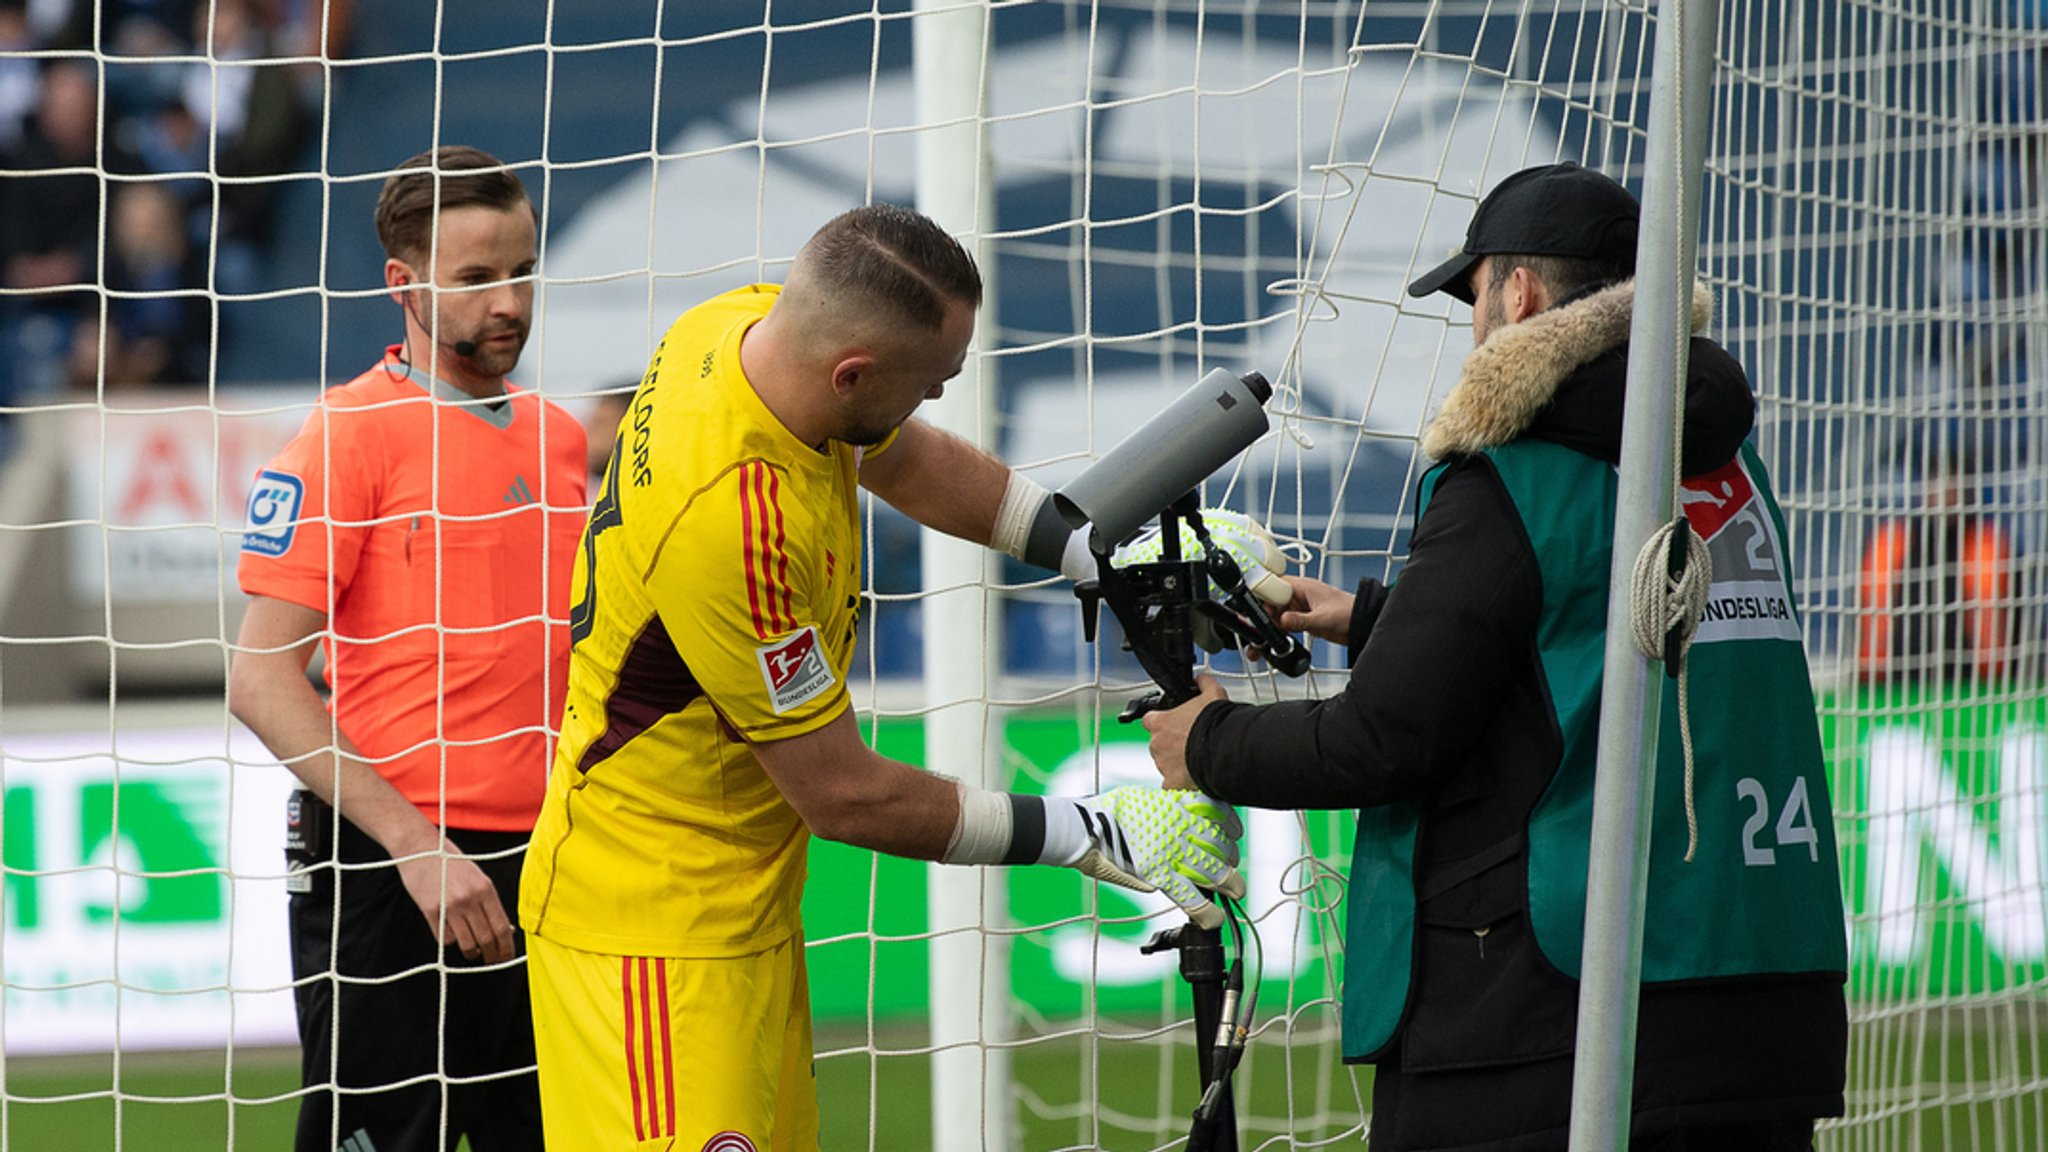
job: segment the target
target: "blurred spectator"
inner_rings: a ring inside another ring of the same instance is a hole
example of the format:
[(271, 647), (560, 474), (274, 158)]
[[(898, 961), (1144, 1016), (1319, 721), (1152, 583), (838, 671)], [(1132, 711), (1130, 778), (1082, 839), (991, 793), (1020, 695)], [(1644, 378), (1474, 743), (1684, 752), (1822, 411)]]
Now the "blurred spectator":
[(205, 287), (205, 271), (189, 244), (176, 199), (162, 183), (128, 183), (116, 193), (109, 229), (110, 248), (106, 284), (112, 291), (108, 311), (125, 353), (108, 367), (109, 384), (196, 383), (207, 380), (211, 330), (211, 310), (206, 297), (193, 291)]
[[(219, 176), (233, 178), (274, 176), (289, 172), (308, 140), (309, 115), (288, 65), (278, 62), (269, 31), (256, 20), (260, 9), (275, 18), (275, 8), (244, 0), (219, 0), (195, 14), (194, 43), (209, 45), (214, 62), (188, 65), (181, 84), (181, 111), (200, 147), (201, 170), (210, 135), (217, 150)], [(262, 248), (271, 231), (272, 216), (280, 185), (271, 181), (237, 182), (220, 183), (218, 227), (213, 229), (211, 203), (199, 204), (199, 236), (213, 232), (216, 286), (222, 292), (253, 291)]]
[(104, 78), (109, 120), (161, 106), (176, 99), (183, 67), (173, 58), (193, 51), (189, 38), (190, 6), (116, 4), (101, 7), (99, 29), (104, 47), (106, 69)]
[(127, 376), (123, 368), (124, 348), (119, 332), (109, 327), (103, 332), (99, 318), (93, 314), (79, 319), (70, 331), (62, 363), (62, 373), (65, 390), (88, 397), (98, 395), (103, 385), (109, 390), (120, 387)]
[(78, 318), (96, 311), (99, 268), (99, 224), (103, 181), (99, 172), (134, 172), (134, 167), (119, 149), (100, 147), (96, 72), (89, 63), (61, 59), (44, 67), (35, 114), (18, 147), (0, 158), (0, 167), (19, 172), (0, 182), (0, 283), (27, 294), (0, 298), (0, 402), (19, 402), (62, 386), (63, 360)]
[(1877, 526), (1864, 552), (1858, 598), (1858, 661), (1861, 678), (1871, 681), (1930, 682), (1937, 679), (2001, 683), (2013, 674), (2018, 645), (2013, 549), (2007, 534), (1995, 518), (1977, 507), (1981, 484), (1974, 450), (1952, 425), (1931, 443), (1914, 447), (1913, 454), (1922, 457), (1926, 504), (1922, 510)]
[(281, 37), (288, 54), (295, 57), (339, 59), (347, 55), (355, 24), (356, 0), (282, 0), (276, 4), (280, 11)]
[(90, 65), (65, 61), (50, 64), (43, 73), (34, 118), (5, 166), (29, 173), (9, 179), (5, 189), (7, 211), (0, 221), (0, 254), (4, 254), (6, 285), (18, 289), (47, 289), (62, 285), (90, 283), (93, 273), (99, 199), (96, 80)]
[(36, 107), (40, 85), (38, 63), (18, 54), (32, 51), (39, 45), (32, 33), (24, 0), (0, 0), (0, 153), (11, 153), (21, 145), (28, 120)]
[(32, 37), (41, 48), (71, 50), (90, 48), (93, 12), (91, 4), (80, 3), (75, 0), (27, 0), (25, 7)]
[(209, 144), (203, 123), (179, 100), (149, 105), (148, 109), (116, 116), (114, 131), (118, 139), (137, 156), (144, 170), (153, 174), (183, 176), (169, 185), (182, 204), (190, 206), (195, 237), (202, 245), (211, 214), (211, 186), (206, 178), (209, 168)]
[(81, 6), (96, 10), (103, 48), (112, 54), (141, 57), (175, 55), (189, 47), (185, 37), (196, 13), (208, 6), (204, 0), (99, 0), (96, 4)]

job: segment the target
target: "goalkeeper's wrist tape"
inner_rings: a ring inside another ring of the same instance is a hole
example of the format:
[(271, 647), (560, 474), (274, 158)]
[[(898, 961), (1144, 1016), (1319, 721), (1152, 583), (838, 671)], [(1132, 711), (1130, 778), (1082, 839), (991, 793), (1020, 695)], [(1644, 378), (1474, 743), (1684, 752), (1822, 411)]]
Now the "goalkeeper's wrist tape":
[(1059, 513), (1048, 489), (1014, 470), (998, 509), (990, 547), (1039, 567), (1057, 570), (1071, 579), (1079, 580), (1095, 576), (1095, 564), (1087, 546), (1087, 528), (1073, 530)]
[(1071, 801), (1019, 794), (986, 791), (955, 781), (959, 794), (959, 819), (941, 862), (952, 864), (1049, 864), (1069, 866), (1079, 861), (1094, 845), (1083, 809)]

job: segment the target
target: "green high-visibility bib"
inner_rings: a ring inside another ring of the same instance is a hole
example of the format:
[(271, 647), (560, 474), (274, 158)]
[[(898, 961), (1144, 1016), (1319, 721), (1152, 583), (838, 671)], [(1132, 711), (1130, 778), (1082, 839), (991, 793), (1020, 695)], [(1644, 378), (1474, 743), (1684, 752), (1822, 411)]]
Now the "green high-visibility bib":
[[(1746, 445), (1735, 461), (1685, 482), (1681, 495), (1693, 527), (1707, 542), (1713, 565), (1712, 589), (1688, 661), (1699, 845), (1693, 862), (1685, 862), (1684, 769), (1676, 681), (1660, 676), (1663, 693), (1642, 963), (1644, 983), (1775, 973), (1840, 972), (1847, 966), (1835, 837), (1809, 676), (1790, 589), (1784, 526), (1760, 459)], [(1557, 445), (1524, 440), (1486, 451), (1506, 486), (1537, 556), (1544, 594), (1537, 648), (1563, 740), (1562, 761), (1526, 821), (1528, 916), (1547, 962), (1574, 979), (1581, 969), (1594, 774), (1617, 478), (1612, 466)], [(1405, 803), (1361, 811), (1350, 878), (1343, 1016), (1345, 1056), (1367, 1059), (1394, 1038), (1412, 984), (1416, 911), (1414, 849), (1424, 809)], [(1423, 478), (1418, 522), (1444, 470), (1441, 464)]]

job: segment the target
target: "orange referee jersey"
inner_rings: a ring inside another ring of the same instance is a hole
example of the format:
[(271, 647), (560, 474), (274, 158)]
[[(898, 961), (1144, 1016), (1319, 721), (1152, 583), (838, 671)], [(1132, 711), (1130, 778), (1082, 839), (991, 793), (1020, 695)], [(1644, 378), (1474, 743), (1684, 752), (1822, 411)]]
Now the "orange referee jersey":
[(587, 467), (584, 430), (565, 410), (529, 392), (509, 388), (505, 402), (486, 405), (404, 363), (394, 345), (382, 364), (325, 395), (296, 438), (257, 476), (238, 568), (241, 589), (324, 612), (331, 620), (325, 644), (333, 713), (340, 729), (405, 797), (437, 824), (480, 830), (527, 830), (539, 809), (566, 682), (570, 577), (584, 517)]

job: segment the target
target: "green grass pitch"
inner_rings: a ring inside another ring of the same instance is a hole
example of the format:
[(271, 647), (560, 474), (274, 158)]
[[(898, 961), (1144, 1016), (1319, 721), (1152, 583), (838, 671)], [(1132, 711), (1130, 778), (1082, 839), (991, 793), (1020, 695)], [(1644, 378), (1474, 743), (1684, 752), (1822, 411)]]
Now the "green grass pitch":
[[(296, 1058), (291, 1050), (236, 1051), (232, 1070), (223, 1052), (123, 1055), (115, 1099), (116, 1068), (111, 1056), (10, 1059), (0, 1106), (0, 1148), (12, 1152), (211, 1152), (288, 1149), (295, 1114)], [(1828, 1126), (1818, 1143), (1825, 1152), (1939, 1152), (2000, 1149), (2016, 1152), (2048, 1147), (2048, 1102), (2040, 1022), (2008, 1007), (1914, 1013), (1859, 1025), (1850, 1068), (1852, 1121)], [(1150, 1149), (1180, 1142), (1196, 1094), (1186, 1028), (1152, 1040), (1063, 1035), (1019, 1044), (1011, 1050), (1021, 1151), (1073, 1149)], [(898, 1025), (872, 1035), (827, 1027), (818, 1036), (818, 1075), (825, 1152), (930, 1148), (930, 1055), (917, 1051), (923, 1030)], [(1252, 1048), (1237, 1095), (1246, 1148), (1277, 1135), (1290, 1115), (1297, 1139), (1322, 1142), (1357, 1128), (1371, 1076), (1330, 1065), (1328, 1044), (1306, 1046), (1286, 1055), (1276, 1041)], [(1363, 1148), (1355, 1135), (1327, 1146)], [(1159, 1116), (1162, 1092), (1171, 1099), (1166, 1117)]]
[[(125, 1055), (119, 1063), (119, 1099), (115, 1099), (115, 1063), (108, 1055), (10, 1060), (0, 1118), (0, 1147), (12, 1152), (210, 1152), (289, 1149), (296, 1108), (296, 1053), (287, 1049), (237, 1050), (231, 1071), (222, 1051)], [(1159, 1039), (1095, 1041), (1070, 1035), (1022, 1044), (1011, 1049), (1021, 1138), (1020, 1149), (1151, 1149), (1183, 1137), (1196, 1097), (1193, 1058), (1185, 1028)], [(825, 1152), (931, 1147), (930, 1054), (920, 1051), (922, 1028), (893, 1026), (875, 1035), (829, 1028), (820, 1031), (817, 1069)], [(1293, 1058), (1297, 1116), (1325, 1115), (1315, 1130), (1329, 1136), (1358, 1125), (1360, 1116), (1348, 1074), (1326, 1077), (1306, 1050)], [(1238, 1095), (1239, 1107), (1251, 1134), (1273, 1135), (1286, 1115), (1289, 1087), (1278, 1047), (1265, 1056), (1256, 1048)], [(1158, 1117), (1161, 1091), (1171, 1095), (1171, 1115)]]

